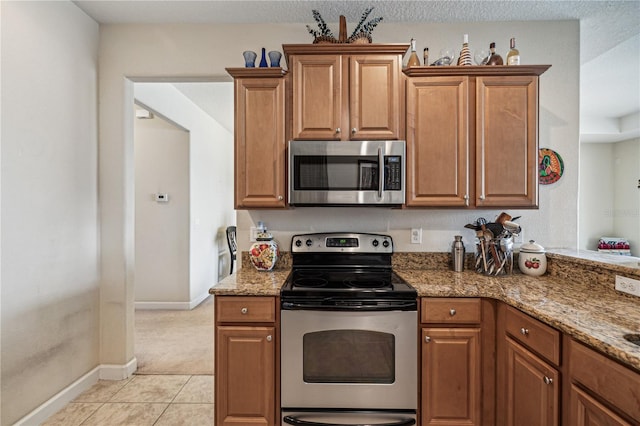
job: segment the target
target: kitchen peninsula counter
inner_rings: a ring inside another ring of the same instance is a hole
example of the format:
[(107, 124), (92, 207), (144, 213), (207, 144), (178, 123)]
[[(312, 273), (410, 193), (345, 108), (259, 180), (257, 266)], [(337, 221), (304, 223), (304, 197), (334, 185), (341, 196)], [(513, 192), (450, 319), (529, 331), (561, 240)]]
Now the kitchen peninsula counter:
[[(439, 269), (419, 269), (394, 267), (395, 271), (417, 290), (419, 297), (473, 297), (492, 298), (506, 303), (554, 327), (579, 341), (583, 342), (640, 371), (640, 347), (625, 340), (622, 336), (628, 333), (640, 334), (640, 298), (615, 292), (613, 286), (585, 278), (581, 281), (550, 274), (540, 277), (532, 277), (515, 272), (511, 275), (499, 277), (489, 277), (472, 271), (456, 272)], [(249, 265), (221, 281), (210, 289), (210, 293), (216, 295), (259, 296), (277, 296), (290, 271), (286, 268), (267, 272), (258, 272)]]

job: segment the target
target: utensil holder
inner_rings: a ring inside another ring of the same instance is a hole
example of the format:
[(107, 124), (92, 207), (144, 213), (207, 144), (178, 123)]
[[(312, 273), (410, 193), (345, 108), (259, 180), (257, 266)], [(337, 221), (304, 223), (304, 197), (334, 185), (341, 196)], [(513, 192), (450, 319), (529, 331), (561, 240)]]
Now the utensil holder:
[(492, 276), (499, 276), (510, 275), (513, 270), (513, 239), (510, 237), (508, 238), (478, 239), (476, 242), (475, 265), (475, 270), (480, 273)]

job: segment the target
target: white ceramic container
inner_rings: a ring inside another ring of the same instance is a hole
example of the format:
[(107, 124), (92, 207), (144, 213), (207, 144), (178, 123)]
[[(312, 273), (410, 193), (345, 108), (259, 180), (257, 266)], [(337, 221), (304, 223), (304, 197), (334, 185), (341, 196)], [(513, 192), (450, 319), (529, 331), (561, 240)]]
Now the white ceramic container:
[(534, 240), (530, 240), (529, 243), (526, 243), (521, 246), (519, 256), (519, 267), (522, 273), (532, 276), (541, 276), (546, 272), (547, 266), (547, 262), (545, 250), (541, 245), (537, 244)]

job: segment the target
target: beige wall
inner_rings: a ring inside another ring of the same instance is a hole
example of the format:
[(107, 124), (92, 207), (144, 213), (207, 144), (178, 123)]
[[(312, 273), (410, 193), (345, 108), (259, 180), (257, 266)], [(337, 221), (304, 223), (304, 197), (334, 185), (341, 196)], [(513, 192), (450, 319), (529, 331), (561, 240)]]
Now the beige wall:
[(640, 198), (638, 170), (640, 170), (640, 138), (613, 143), (582, 143), (580, 155), (580, 230), (579, 249), (597, 250), (598, 240), (602, 237), (626, 238), (631, 243), (631, 252), (633, 256), (640, 256)]
[(17, 2), (1, 1), (0, 6), (1, 21), (2, 105), (2, 161), (1, 214), (2, 218), (1, 293), (1, 425), (11, 425), (99, 364), (99, 301), (97, 151), (97, 85), (98, 25), (70, 2)]
[[(132, 246), (133, 202), (132, 195), (131, 80), (147, 78), (165, 79), (189, 77), (211, 79), (229, 78), (223, 68), (243, 66), (242, 50), (281, 50), (282, 43), (307, 43), (311, 41), (303, 24), (262, 24), (258, 25), (106, 25), (101, 27), (100, 72), (100, 191), (108, 202), (101, 208), (102, 260), (102, 362), (123, 364), (133, 357), (133, 329), (132, 316), (134, 287)], [(579, 52), (579, 23), (575, 21), (536, 22), (435, 24), (403, 24), (383, 23), (374, 32), (374, 42), (407, 42), (414, 36), (421, 47), (427, 45), (436, 53), (445, 45), (460, 49), (463, 33), (469, 33), (471, 48), (485, 47), (494, 40), (504, 56), (509, 37), (516, 36), (523, 64), (552, 64), (552, 68), (540, 78), (540, 146), (557, 150), (565, 160), (565, 174), (558, 183), (540, 187), (540, 210), (509, 211), (514, 215), (521, 215), (525, 238), (534, 238), (547, 248), (557, 247), (576, 248), (577, 242)], [(447, 251), (454, 234), (462, 233), (467, 244), (474, 237), (462, 227), (480, 215), (493, 219), (500, 211), (349, 209), (300, 208), (287, 211), (238, 211), (239, 249), (248, 249), (248, 227), (260, 220), (264, 221), (284, 248), (290, 243), (290, 236), (297, 232), (346, 229), (387, 232), (394, 237), (398, 250)], [(423, 245), (409, 245), (409, 231), (411, 227), (424, 227)]]
[[(151, 119), (134, 119), (135, 169), (135, 302), (189, 302), (189, 132), (158, 116)], [(168, 193), (168, 202), (157, 202), (155, 196), (159, 193)]]

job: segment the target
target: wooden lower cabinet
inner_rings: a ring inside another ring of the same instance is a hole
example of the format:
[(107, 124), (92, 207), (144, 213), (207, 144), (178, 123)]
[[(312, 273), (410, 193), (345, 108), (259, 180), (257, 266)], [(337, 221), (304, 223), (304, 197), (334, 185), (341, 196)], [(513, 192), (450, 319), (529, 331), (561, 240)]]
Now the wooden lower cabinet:
[(572, 425), (579, 426), (622, 426), (630, 424), (600, 402), (572, 383), (570, 394), (570, 415), (572, 419)]
[(628, 368), (600, 353), (586, 346), (571, 339), (568, 345), (568, 350), (570, 354), (569, 375), (570, 383), (570, 407), (568, 423), (572, 425), (640, 425), (640, 372)]
[(480, 425), (481, 409), (481, 385), (480, 328), (438, 328), (424, 327), (422, 331), (422, 393), (421, 397), (422, 409), (422, 425)]
[(275, 375), (274, 371), (275, 355), (275, 327), (252, 327), (222, 326), (217, 329), (217, 348), (216, 369), (216, 424), (223, 425), (273, 425), (275, 421)]
[(276, 299), (271, 297), (216, 296), (215, 305), (216, 326), (215, 333), (215, 411), (216, 425), (222, 426), (231, 425), (276, 425), (279, 412), (278, 390), (279, 386), (279, 369), (277, 365), (279, 352)]
[(506, 396), (507, 402), (506, 413), (507, 425), (520, 426), (534, 425), (539, 426), (545, 426), (558, 425), (560, 396), (559, 389), (559, 374), (557, 369), (542, 360), (529, 350), (507, 337)]

